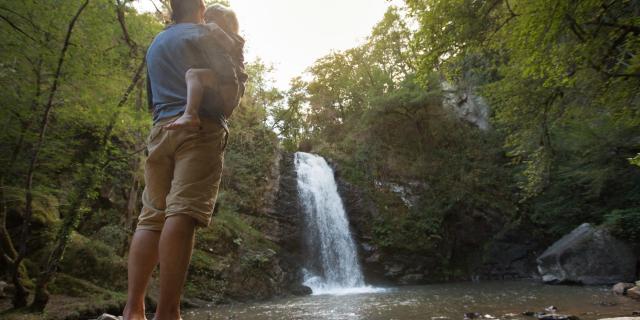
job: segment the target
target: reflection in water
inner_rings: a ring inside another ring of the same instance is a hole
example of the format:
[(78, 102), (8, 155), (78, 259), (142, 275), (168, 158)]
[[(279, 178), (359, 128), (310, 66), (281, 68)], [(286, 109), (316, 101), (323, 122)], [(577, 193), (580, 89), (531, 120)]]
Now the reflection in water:
[(590, 320), (618, 316), (631, 316), (632, 312), (640, 309), (640, 304), (628, 298), (612, 295), (607, 287), (550, 286), (532, 282), (503, 282), (464, 283), (394, 288), (381, 293), (370, 293), (346, 295), (318, 295), (279, 300), (267, 303), (221, 306), (206, 310), (188, 311), (184, 317), (185, 320), (216, 320), (220, 319), (251, 320), (279, 320), (283, 319), (318, 320), (429, 320), (462, 319), (465, 312), (477, 312), (501, 318), (531, 320), (535, 319), (519, 315), (525, 311), (544, 311), (545, 307), (552, 305), (558, 307), (559, 313), (576, 315), (583, 320)]

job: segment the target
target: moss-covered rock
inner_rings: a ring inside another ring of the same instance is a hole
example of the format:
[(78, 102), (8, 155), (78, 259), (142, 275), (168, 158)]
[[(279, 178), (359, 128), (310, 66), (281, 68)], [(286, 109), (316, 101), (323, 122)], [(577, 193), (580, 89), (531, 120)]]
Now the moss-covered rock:
[(114, 249), (97, 240), (87, 238), (77, 233), (73, 233), (60, 267), (60, 271), (78, 278), (86, 280), (92, 283), (105, 288), (115, 290), (121, 290), (126, 288), (126, 279), (127, 273), (125, 260), (121, 257), (115, 254)]
[(283, 293), (286, 286), (285, 279), (277, 254), (279, 248), (262, 234), (253, 228), (236, 213), (223, 211), (217, 215), (209, 228), (198, 231), (196, 247), (193, 254), (189, 270), (188, 280), (185, 289), (185, 297), (218, 302), (230, 299), (242, 301), (269, 298)]
[[(33, 252), (45, 246), (54, 240), (57, 228), (60, 224), (59, 201), (55, 196), (49, 193), (40, 191), (33, 191), (32, 211), (30, 235), (27, 245), (28, 252)], [(7, 206), (7, 228), (14, 242), (19, 239), (20, 231), (25, 215), (25, 193), (23, 189), (19, 188), (7, 188), (4, 195)]]

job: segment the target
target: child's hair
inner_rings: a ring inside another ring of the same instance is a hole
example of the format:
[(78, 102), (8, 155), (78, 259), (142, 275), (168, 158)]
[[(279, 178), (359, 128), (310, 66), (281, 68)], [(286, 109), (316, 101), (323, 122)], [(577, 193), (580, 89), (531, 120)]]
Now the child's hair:
[(214, 22), (220, 26), (224, 30), (228, 32), (239, 33), (239, 23), (236, 15), (234, 11), (227, 7), (220, 4), (213, 4), (206, 9), (205, 14), (205, 18), (206, 22)]

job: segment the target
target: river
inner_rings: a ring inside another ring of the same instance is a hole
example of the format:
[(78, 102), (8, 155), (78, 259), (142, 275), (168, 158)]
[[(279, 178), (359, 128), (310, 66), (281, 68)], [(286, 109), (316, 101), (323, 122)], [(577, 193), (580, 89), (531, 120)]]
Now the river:
[(640, 311), (640, 303), (625, 297), (612, 295), (609, 287), (553, 286), (527, 281), (496, 281), (473, 283), (456, 283), (390, 288), (382, 292), (344, 295), (316, 295), (275, 300), (263, 303), (223, 305), (206, 309), (186, 311), (184, 320), (215, 320), (219, 319), (250, 320), (298, 320), (425, 320), (463, 319), (465, 313), (478, 313), (504, 319), (535, 319), (520, 314), (525, 311), (544, 311), (545, 307), (554, 306), (558, 308), (558, 313), (578, 316), (582, 320), (589, 320), (610, 317), (631, 316), (634, 311)]

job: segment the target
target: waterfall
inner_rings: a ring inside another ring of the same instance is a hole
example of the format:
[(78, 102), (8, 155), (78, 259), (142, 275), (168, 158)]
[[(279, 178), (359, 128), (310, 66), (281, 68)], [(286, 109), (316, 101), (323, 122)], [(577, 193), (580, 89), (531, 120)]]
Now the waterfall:
[(307, 153), (297, 152), (295, 156), (298, 190), (304, 214), (305, 240), (308, 259), (307, 266), (304, 270), (305, 284), (311, 288), (314, 294), (337, 294), (378, 291), (378, 289), (365, 286), (363, 274), (358, 259), (356, 245), (351, 235), (348, 222), (342, 201), (338, 193), (333, 172), (323, 157)]

